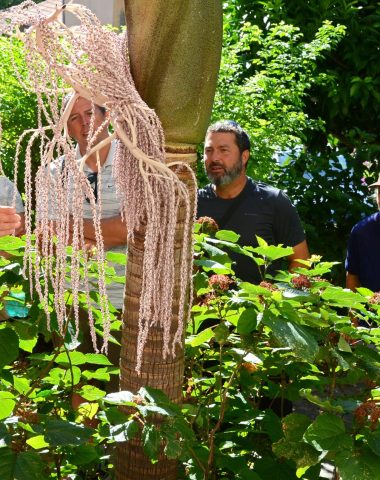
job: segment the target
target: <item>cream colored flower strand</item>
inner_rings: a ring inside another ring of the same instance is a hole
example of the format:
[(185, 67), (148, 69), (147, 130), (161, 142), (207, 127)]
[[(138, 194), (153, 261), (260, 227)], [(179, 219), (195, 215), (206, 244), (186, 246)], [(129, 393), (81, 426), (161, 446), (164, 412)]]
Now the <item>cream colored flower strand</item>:
[[(66, 123), (71, 106), (63, 113), (58, 108), (57, 75), (74, 88), (77, 94), (107, 108), (119, 143), (114, 162), (114, 174), (118, 195), (122, 205), (122, 215), (127, 224), (130, 238), (142, 225), (146, 225), (145, 249), (142, 268), (142, 289), (140, 303), (138, 352), (136, 369), (140, 369), (143, 350), (150, 327), (157, 324), (164, 332), (164, 355), (174, 354), (176, 344), (183, 338), (186, 293), (190, 287), (191, 272), (186, 260), (189, 251), (182, 253), (180, 264), (181, 271), (179, 288), (182, 293), (177, 331), (171, 336), (172, 301), (174, 288), (174, 234), (180, 204), (186, 205), (185, 245), (191, 245), (192, 208), (187, 188), (165, 164), (164, 137), (162, 127), (155, 113), (143, 102), (134, 86), (128, 63), (126, 38), (104, 29), (98, 20), (86, 7), (70, 3), (66, 7), (80, 22), (74, 33), (59, 21), (60, 8), (51, 16), (45, 19), (35, 3), (29, 0), (0, 14), (0, 28), (3, 33), (18, 35), (24, 43), (30, 72), (29, 83), (37, 95), (40, 112), (52, 130), (53, 139), (43, 141), (41, 163), (36, 180), (36, 189), (39, 213), (37, 225), (38, 250), (33, 252), (32, 243), (28, 248), (29, 268), (33, 271), (37, 290), (47, 306), (47, 288), (43, 292), (39, 285), (40, 276), (44, 276), (46, 286), (51, 281), (55, 290), (55, 302), (60, 325), (64, 326), (65, 264), (65, 248), (69, 239), (70, 213), (68, 209), (69, 201), (73, 202), (73, 257), (76, 263), (72, 267), (72, 283), (74, 303), (78, 301), (78, 275), (74, 269), (79, 268), (79, 253), (84, 247), (82, 212), (84, 195), (90, 198), (97, 232), (97, 261), (101, 267), (105, 258), (100, 230), (98, 205), (94, 201), (93, 193), (76, 161), (74, 149), (66, 133)], [(57, 245), (54, 246), (49, 218), (49, 198), (52, 190), (60, 207), (59, 211)], [(49, 167), (62, 154), (66, 155), (65, 168), (52, 179)], [(104, 282), (100, 274), (99, 287), (101, 299), (105, 295)], [(29, 25), (27, 33), (20, 33), (19, 27)], [(101, 146), (92, 149), (90, 140), (88, 155)], [(31, 260), (35, 254), (38, 260), (33, 264)], [(39, 132), (44, 127), (39, 119)], [(31, 161), (29, 148), (26, 161)], [(29, 185), (31, 180), (29, 172), (26, 181)], [(50, 109), (43, 106), (47, 99)], [(56, 253), (56, 266), (52, 260)]]

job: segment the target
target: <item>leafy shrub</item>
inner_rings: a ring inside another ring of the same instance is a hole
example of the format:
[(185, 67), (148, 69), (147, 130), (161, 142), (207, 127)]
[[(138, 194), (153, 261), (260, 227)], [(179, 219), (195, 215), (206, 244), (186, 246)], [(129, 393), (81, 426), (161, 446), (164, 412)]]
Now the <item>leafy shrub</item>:
[[(379, 295), (364, 289), (354, 293), (333, 285), (329, 279), (334, 262), (322, 262), (316, 255), (293, 273), (281, 272), (274, 278), (264, 278), (260, 286), (241, 282), (233, 276), (233, 266), (226, 252), (230, 249), (241, 251), (249, 261), (256, 261), (264, 273), (270, 261), (289, 254), (288, 249), (266, 245), (261, 239), (258, 248), (237, 246), (237, 235), (232, 232), (220, 231), (211, 236), (203, 232), (204, 226), (197, 225), (194, 281), (196, 297), (186, 340), (186, 364), (183, 405), (174, 405), (162, 393), (146, 387), (135, 394), (128, 392), (106, 394), (101, 385), (91, 385), (94, 379), (105, 383), (115, 369), (104, 355), (76, 352), (70, 328), (61, 343), (48, 349), (40, 337), (48, 337), (46, 321), (37, 301), (29, 295), (29, 286), (20, 275), (23, 241), (9, 237), (0, 240), (0, 248), (14, 253), (12, 260), (1, 259), (1, 298), (6, 301), (11, 293), (25, 292), (29, 314), (1, 321), (0, 336), (3, 347), (0, 351), (0, 475), (2, 479), (98, 479), (107, 472), (112, 476), (113, 444), (131, 440), (139, 431), (147, 455), (156, 462), (163, 447), (166, 456), (180, 460), (179, 478), (198, 479), (318, 479), (322, 461), (337, 466), (341, 480), (380, 478), (379, 424), (380, 404), (379, 369), (380, 365), (378, 316), (380, 308)], [(79, 393), (87, 402), (74, 409), (71, 403), (73, 393)], [(164, 420), (156, 427), (150, 419), (158, 414)], [(128, 405), (130, 414), (121, 413), (119, 405)]]

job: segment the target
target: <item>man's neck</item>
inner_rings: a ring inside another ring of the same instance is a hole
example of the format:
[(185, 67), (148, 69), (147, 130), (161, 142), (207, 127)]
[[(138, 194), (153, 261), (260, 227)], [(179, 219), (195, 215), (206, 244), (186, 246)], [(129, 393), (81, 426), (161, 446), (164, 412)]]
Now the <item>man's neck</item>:
[[(98, 150), (91, 155), (90, 155), (86, 161), (86, 164), (92, 171), (97, 172), (98, 170), (98, 161), (101, 168), (102, 167), (106, 161), (110, 150), (111, 145), (109, 142), (108, 144), (99, 150)], [(80, 153), (82, 157), (85, 155), (86, 151), (82, 152), (81, 148), (79, 148)]]
[(246, 184), (248, 179), (245, 174), (239, 177), (229, 184), (225, 185), (213, 186), (217, 196), (224, 199), (231, 199), (237, 197), (243, 190)]

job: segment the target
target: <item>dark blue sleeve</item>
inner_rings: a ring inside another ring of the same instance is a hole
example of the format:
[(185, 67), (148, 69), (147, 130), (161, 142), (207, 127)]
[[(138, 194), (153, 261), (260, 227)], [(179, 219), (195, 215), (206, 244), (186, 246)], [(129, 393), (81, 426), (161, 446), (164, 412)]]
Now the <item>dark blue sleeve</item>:
[(356, 232), (355, 227), (351, 231), (348, 242), (347, 249), (345, 264), (346, 271), (352, 274), (357, 275), (359, 274), (359, 268), (360, 262), (359, 257), (358, 244)]

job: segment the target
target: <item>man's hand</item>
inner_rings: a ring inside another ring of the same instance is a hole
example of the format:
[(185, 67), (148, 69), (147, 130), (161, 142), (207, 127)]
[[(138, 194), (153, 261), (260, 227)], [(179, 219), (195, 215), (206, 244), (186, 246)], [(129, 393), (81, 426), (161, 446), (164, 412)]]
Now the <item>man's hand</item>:
[[(124, 222), (122, 221), (121, 216), (116, 216), (100, 220), (101, 231), (103, 238), (104, 246), (106, 250), (119, 246), (127, 245), (127, 228)], [(96, 245), (96, 239), (94, 225), (92, 219), (84, 219), (83, 222), (85, 242), (87, 250)], [(71, 218), (70, 227), (71, 233), (73, 229), (73, 222)]]
[(15, 208), (6, 206), (0, 206), (0, 236), (3, 236), (16, 234), (18, 235), (23, 228), (23, 219), (21, 215), (17, 214)]

